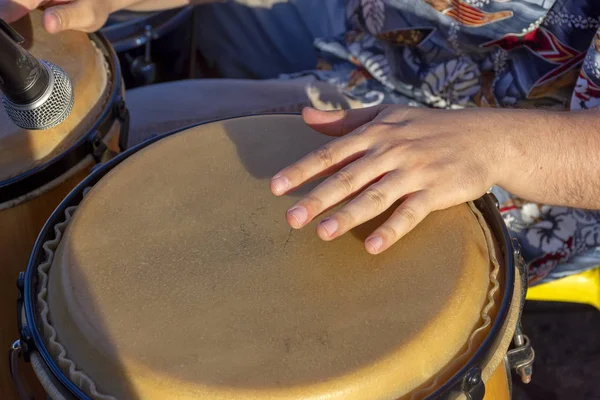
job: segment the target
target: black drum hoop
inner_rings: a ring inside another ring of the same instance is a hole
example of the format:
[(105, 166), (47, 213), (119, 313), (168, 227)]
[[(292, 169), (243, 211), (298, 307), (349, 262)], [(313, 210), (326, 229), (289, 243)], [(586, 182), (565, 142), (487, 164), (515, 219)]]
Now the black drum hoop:
[[(27, 361), (31, 353), (38, 352), (54, 378), (78, 400), (92, 400), (79, 389), (60, 369), (48, 350), (37, 326), (37, 304), (36, 300), (37, 286), (37, 266), (44, 261), (45, 255), (42, 245), (55, 237), (54, 226), (64, 221), (66, 208), (79, 204), (83, 199), (84, 190), (95, 185), (109, 172), (130, 156), (160, 140), (195, 127), (217, 122), (247, 117), (242, 116), (230, 118), (222, 118), (195, 124), (163, 134), (154, 136), (124, 152), (103, 164), (97, 165), (90, 175), (71, 191), (55, 210), (45, 224), (36, 241), (24, 275), (19, 278), (18, 286), (20, 291), (18, 306), (18, 316), (25, 307), (25, 324), (19, 319), (19, 329), (24, 356)], [(457, 394), (465, 392), (464, 387), (466, 380), (472, 383), (473, 371), (479, 371), (479, 385), (483, 385), (480, 374), (493, 355), (501, 339), (500, 335), (507, 322), (508, 313), (511, 307), (515, 281), (515, 271), (518, 266), (513, 245), (506, 226), (499, 212), (497, 202), (492, 194), (486, 194), (473, 203), (481, 211), (500, 249), (504, 261), (503, 266), (505, 286), (502, 295), (502, 304), (486, 338), (478, 349), (464, 366), (431, 395), (427, 399), (453, 399)], [(300, 115), (299, 113), (271, 113), (251, 115), (253, 116)]]
[(121, 69), (117, 55), (110, 43), (103, 34), (96, 32), (88, 35), (91, 40), (99, 47), (105, 59), (109, 63), (111, 92), (107, 101), (98, 119), (91, 128), (66, 150), (38, 166), (16, 176), (0, 182), (0, 204), (13, 200), (32, 192), (55, 180), (70, 170), (89, 155), (94, 155), (98, 162), (101, 154), (97, 154), (103, 149), (102, 140), (108, 133), (118, 118), (122, 123), (119, 144), (123, 151), (127, 143), (129, 123), (128, 112), (125, 105)]

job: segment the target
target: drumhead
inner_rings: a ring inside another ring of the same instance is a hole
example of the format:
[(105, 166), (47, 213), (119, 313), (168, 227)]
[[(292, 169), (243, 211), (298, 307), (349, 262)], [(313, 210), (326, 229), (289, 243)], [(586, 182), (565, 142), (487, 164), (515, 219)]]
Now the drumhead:
[(24, 47), (38, 59), (49, 61), (63, 68), (72, 80), (75, 100), (72, 112), (65, 122), (54, 128), (40, 131), (25, 130), (16, 126), (3, 109), (0, 113), (0, 182), (10, 179), (34, 168), (51, 159), (65, 150), (85, 134), (98, 119), (110, 97), (110, 71), (104, 54), (90, 39), (85, 33), (72, 31), (51, 35), (44, 30), (41, 24), (42, 11), (35, 11), (26, 17), (14, 23), (13, 26), (25, 39)]
[[(379, 220), (364, 225), (328, 244), (318, 239), (312, 226), (296, 232), (285, 223), (285, 211), (305, 190), (279, 199), (269, 192), (269, 178), (281, 168), (329, 140), (306, 127), (298, 116), (255, 116), (205, 124), (165, 138), (133, 154), (95, 184), (78, 207), (70, 208), (63, 238), (45, 243), (48, 259), (39, 268), (39, 307), (46, 344), (66, 376), (93, 399), (108, 395), (118, 398), (289, 399), (391, 399), (429, 394), (462, 367), (484, 339), (495, 304), (494, 295), (498, 287), (494, 245), (484, 219), (474, 206), (466, 204), (433, 214), (396, 245), (381, 255), (371, 256), (364, 249), (363, 240)], [(65, 222), (55, 228), (61, 233)]]

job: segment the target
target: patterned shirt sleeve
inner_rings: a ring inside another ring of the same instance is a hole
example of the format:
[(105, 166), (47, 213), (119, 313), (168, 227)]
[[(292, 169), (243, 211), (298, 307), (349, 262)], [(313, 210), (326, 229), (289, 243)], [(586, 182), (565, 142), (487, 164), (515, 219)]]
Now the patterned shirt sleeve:
[(590, 109), (600, 107), (600, 27), (595, 35), (591, 45), (590, 45), (578, 78), (576, 84), (571, 101), (571, 110)]

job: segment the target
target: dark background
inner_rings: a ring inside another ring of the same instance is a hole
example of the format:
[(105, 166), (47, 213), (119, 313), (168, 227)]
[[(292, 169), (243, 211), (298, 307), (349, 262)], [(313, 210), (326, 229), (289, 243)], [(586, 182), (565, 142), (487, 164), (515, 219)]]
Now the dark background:
[(513, 399), (518, 400), (551, 400), (560, 399), (577, 400), (581, 399), (590, 400), (600, 399), (600, 311), (588, 306), (570, 304), (535, 302), (528, 302), (525, 307), (523, 322), (524, 333), (528, 335), (536, 353), (532, 382), (527, 385), (520, 383), (518, 377), (514, 376)]

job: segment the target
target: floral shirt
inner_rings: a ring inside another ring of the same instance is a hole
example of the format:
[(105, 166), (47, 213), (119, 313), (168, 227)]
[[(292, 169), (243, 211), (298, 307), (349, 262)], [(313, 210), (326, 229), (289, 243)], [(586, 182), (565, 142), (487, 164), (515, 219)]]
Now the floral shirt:
[[(600, 0), (347, 0), (347, 31), (342, 36), (316, 39), (315, 46), (321, 51), (318, 69), (295, 75), (309, 74), (335, 85), (348, 95), (368, 106), (389, 103), (445, 108), (486, 107), (543, 108), (566, 110), (587, 109), (600, 106)], [(539, 283), (560, 264), (591, 252), (600, 253), (600, 212), (596, 212), (533, 204), (514, 197), (499, 188), (493, 188), (501, 202), (501, 211), (512, 234), (520, 240), (530, 269), (530, 283)], [(593, 259), (586, 268), (600, 264), (600, 259)]]

